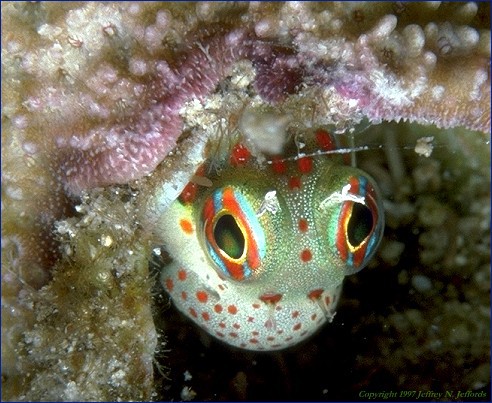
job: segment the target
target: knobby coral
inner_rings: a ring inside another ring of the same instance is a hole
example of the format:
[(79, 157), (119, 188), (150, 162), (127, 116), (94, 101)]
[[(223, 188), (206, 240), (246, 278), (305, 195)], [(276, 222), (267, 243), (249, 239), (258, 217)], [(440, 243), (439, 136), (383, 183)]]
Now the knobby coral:
[[(177, 196), (204, 157), (207, 143), (234, 131), (249, 108), (274, 110), (301, 128), (329, 124), (343, 131), (366, 119), (371, 123), (404, 120), (443, 128), (464, 127), (486, 133), (490, 131), (490, 26), (488, 5), (471, 3), (302, 3), (226, 3), (168, 4), (106, 3), (66, 4), (2, 2), (2, 126), (2, 232), (3, 360), (10, 398), (121, 399), (149, 399), (152, 387), (152, 355), (157, 342), (150, 311), (150, 285), (145, 264), (151, 245), (154, 185), (159, 184), (165, 205)], [(97, 186), (130, 185), (132, 189), (96, 191), (86, 201), (87, 191)], [(98, 351), (105, 350), (100, 367), (85, 351), (94, 349)], [(134, 353), (120, 363), (115, 357), (130, 346)], [(135, 379), (145, 379), (135, 389)], [(111, 347), (104, 341), (113, 336)], [(54, 346), (61, 339), (66, 345)]]

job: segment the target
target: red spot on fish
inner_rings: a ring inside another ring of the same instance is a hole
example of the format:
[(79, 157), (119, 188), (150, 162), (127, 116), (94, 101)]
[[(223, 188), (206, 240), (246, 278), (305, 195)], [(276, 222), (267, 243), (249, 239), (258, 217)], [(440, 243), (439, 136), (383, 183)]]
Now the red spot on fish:
[(243, 165), (247, 163), (251, 156), (251, 154), (247, 148), (242, 144), (238, 142), (233, 148), (231, 152), (230, 159), (230, 164), (235, 167)]
[(306, 174), (310, 173), (312, 169), (313, 163), (311, 157), (304, 156), (304, 157), (299, 158), (297, 161), (298, 168), (301, 173)]
[(331, 151), (336, 149), (336, 146), (333, 138), (327, 131), (322, 129), (318, 129), (315, 134), (316, 139), (317, 143), (321, 150), (326, 151)]
[(282, 298), (282, 294), (276, 293), (266, 293), (262, 295), (259, 298), (261, 301), (267, 304), (275, 304), (279, 302)]
[(301, 232), (306, 232), (308, 229), (308, 221), (306, 219), (302, 218), (298, 220), (298, 227)]
[(287, 168), (286, 165), (285, 161), (283, 160), (279, 157), (273, 157), (272, 162), (272, 169), (275, 173), (280, 175), (285, 174)]
[(191, 222), (189, 220), (185, 219), (181, 219), (179, 224), (184, 233), (188, 234), (189, 235), (193, 234), (193, 226)]
[(208, 299), (208, 295), (205, 291), (201, 291), (201, 290), (196, 292), (196, 296), (199, 302), (204, 303), (206, 303)]
[(308, 297), (308, 298), (312, 300), (316, 300), (320, 298), (322, 293), (323, 293), (323, 289), (316, 289), (309, 292)]
[(214, 307), (214, 311), (217, 313), (221, 313), (223, 309), (222, 305), (218, 304), (217, 303)]
[(288, 186), (290, 190), (300, 189), (301, 187), (301, 181), (299, 177), (291, 177), (288, 182)]
[(166, 281), (166, 287), (169, 292), (173, 292), (172, 291), (174, 287), (174, 283), (172, 279), (171, 278), (167, 278)]
[(310, 250), (309, 249), (305, 249), (301, 252), (300, 257), (303, 262), (309, 262), (312, 258), (312, 254)]
[(194, 183), (190, 182), (189, 182), (185, 187), (181, 193), (179, 197), (179, 198), (182, 203), (189, 204), (195, 201), (198, 190), (198, 185)]

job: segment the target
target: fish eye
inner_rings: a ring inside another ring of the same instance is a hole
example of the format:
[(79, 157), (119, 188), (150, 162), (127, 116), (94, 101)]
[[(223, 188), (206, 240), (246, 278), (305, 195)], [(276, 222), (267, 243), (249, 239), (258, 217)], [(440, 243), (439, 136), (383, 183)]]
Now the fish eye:
[(326, 237), (329, 250), (333, 250), (345, 264), (347, 274), (355, 273), (365, 267), (374, 254), (382, 238), (384, 229), (384, 217), (382, 199), (374, 181), (360, 171), (354, 171), (350, 168), (351, 174), (345, 177), (340, 177), (341, 186), (335, 191), (329, 194), (322, 203), (322, 210), (326, 212), (322, 219), (326, 221)]
[(241, 281), (251, 278), (259, 271), (266, 249), (266, 241), (264, 231), (248, 198), (232, 185), (216, 189), (205, 199), (201, 215), (202, 240), (205, 250), (219, 274), (232, 280)]
[(216, 221), (213, 232), (215, 242), (222, 252), (231, 259), (238, 259), (243, 255), (245, 248), (245, 239), (243, 234), (237, 223), (237, 222), (233, 215), (229, 214), (224, 214)]
[(355, 248), (360, 246), (369, 235), (370, 235), (374, 225), (373, 216), (370, 209), (364, 205), (357, 203), (353, 203), (352, 209), (352, 213), (349, 220), (347, 228), (347, 239), (351, 246)]

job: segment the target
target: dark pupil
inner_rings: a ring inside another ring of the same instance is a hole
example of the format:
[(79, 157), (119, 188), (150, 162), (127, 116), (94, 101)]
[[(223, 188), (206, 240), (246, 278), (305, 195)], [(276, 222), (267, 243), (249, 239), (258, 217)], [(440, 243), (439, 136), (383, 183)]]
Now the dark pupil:
[(241, 257), (243, 253), (245, 242), (244, 237), (233, 216), (229, 215), (223, 215), (217, 220), (214, 230), (214, 234), (215, 240), (220, 249), (232, 258), (237, 259)]
[(359, 203), (354, 203), (352, 208), (352, 212), (348, 226), (348, 239), (351, 245), (355, 247), (359, 246), (363, 241), (370, 233), (372, 229), (373, 225), (373, 220), (372, 215), (370, 209), (363, 205)]

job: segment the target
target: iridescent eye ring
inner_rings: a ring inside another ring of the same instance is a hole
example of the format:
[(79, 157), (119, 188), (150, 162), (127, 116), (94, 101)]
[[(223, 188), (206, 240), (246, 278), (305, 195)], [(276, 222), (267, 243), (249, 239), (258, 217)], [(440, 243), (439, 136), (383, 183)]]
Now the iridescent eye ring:
[(347, 195), (340, 194), (341, 202), (338, 214), (332, 219), (336, 220), (336, 224), (330, 228), (336, 227), (336, 230), (329, 234), (330, 242), (334, 243), (341, 259), (347, 264), (349, 270), (357, 271), (365, 266), (374, 253), (381, 237), (382, 233), (382, 222), (379, 211), (381, 207), (377, 202), (377, 198), (373, 187), (366, 177), (362, 175), (349, 177)]
[(220, 274), (238, 281), (242, 281), (252, 277), (260, 268), (262, 259), (266, 252), (265, 236), (254, 210), (244, 196), (230, 187), (215, 190), (205, 202), (202, 213), (204, 240), (205, 245), (211, 259), (218, 269)]

